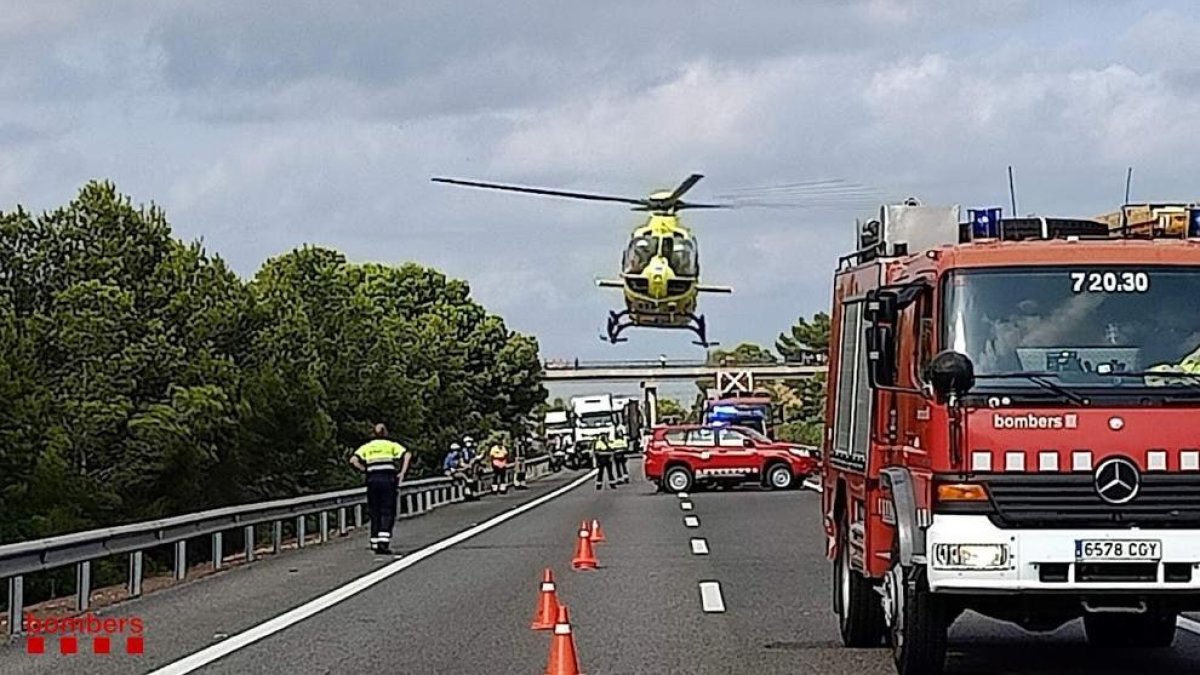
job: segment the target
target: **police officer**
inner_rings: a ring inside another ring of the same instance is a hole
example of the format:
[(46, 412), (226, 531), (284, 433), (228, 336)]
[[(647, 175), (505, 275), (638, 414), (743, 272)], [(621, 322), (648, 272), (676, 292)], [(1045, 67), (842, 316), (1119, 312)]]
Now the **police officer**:
[(611, 489), (615, 489), (616, 485), (613, 475), (613, 448), (607, 434), (602, 433), (594, 438), (592, 451), (595, 458), (597, 470), (596, 485), (596, 490), (602, 490), (605, 482), (603, 476), (607, 471), (607, 483)]
[[(350, 459), (350, 463), (366, 475), (367, 502), (371, 531), (370, 544), (377, 553), (390, 554), (391, 535), (396, 514), (398, 486), (403, 479), (409, 467), (411, 456), (403, 445), (387, 439), (388, 431), (385, 425), (381, 423), (374, 426), (374, 438), (357, 449)], [(397, 462), (402, 459), (402, 466), (398, 467)]]

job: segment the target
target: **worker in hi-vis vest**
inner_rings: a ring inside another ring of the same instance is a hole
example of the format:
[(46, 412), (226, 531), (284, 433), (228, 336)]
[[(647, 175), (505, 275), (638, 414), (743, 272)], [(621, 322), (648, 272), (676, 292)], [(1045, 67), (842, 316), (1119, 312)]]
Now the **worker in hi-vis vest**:
[(506, 494), (508, 486), (507, 482), (508, 456), (509, 454), (507, 448), (501, 443), (496, 443), (489, 449), (489, 457), (493, 474), (493, 480), (491, 488), (492, 493), (497, 493)]
[[(409, 467), (411, 455), (403, 445), (387, 439), (388, 431), (383, 423), (374, 426), (374, 438), (357, 449), (350, 459), (350, 463), (366, 475), (367, 503), (371, 529), (370, 544), (377, 553), (390, 554), (391, 535), (396, 515), (398, 488)], [(402, 466), (396, 466), (402, 460)]]
[(629, 451), (629, 446), (626, 435), (627, 433), (624, 425), (618, 425), (616, 436), (612, 443), (612, 447), (614, 454), (615, 479), (618, 484), (626, 484), (630, 482), (627, 460), (627, 455)]
[(613, 473), (613, 457), (614, 453), (611, 441), (606, 433), (602, 433), (594, 437), (592, 450), (595, 458), (597, 471), (595, 488), (602, 491), (604, 483), (604, 476), (607, 471), (607, 483), (611, 489), (617, 488)]

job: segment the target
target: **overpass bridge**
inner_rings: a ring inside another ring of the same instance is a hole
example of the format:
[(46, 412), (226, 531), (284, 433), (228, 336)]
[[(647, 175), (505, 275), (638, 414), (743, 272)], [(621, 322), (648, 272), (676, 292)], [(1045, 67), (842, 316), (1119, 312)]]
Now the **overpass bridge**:
[[(895, 672), (887, 648), (843, 649), (831, 605), (831, 566), (825, 561), (819, 486), (780, 492), (751, 488), (680, 495), (657, 493), (634, 463), (632, 483), (613, 490), (593, 490), (593, 472), (540, 472), (527, 490), (465, 503), (445, 478), (416, 481), (402, 490), (402, 518), (395, 528), (395, 557), (371, 553), (361, 519), (362, 489), (222, 509), (159, 521), (0, 547), (0, 577), (6, 577), (18, 624), (32, 629), (0, 642), (0, 671), (8, 675), (72, 672), (163, 675), (208, 674), (545, 673), (555, 631), (531, 631), (544, 569), (553, 571), (557, 601), (566, 607), (581, 671), (597, 675), (608, 673), (819, 673), (831, 675), (888, 675)], [(1193, 673), (1200, 667), (1200, 622), (1182, 617), (1173, 649), (1130, 650), (1090, 648), (1076, 623), (1039, 638), (968, 612), (953, 625), (948, 672), (960, 674), (1109, 673)], [(47, 618), (85, 612), (78, 607), (20, 606), (21, 581), (53, 569), (73, 569), (85, 588), (92, 563), (128, 561), (129, 584), (119, 589), (96, 589), (77, 598), (100, 629), (67, 636), (42, 630)], [(607, 542), (594, 544), (597, 570), (572, 570), (581, 522), (600, 521)], [(211, 560), (153, 574), (148, 560), (154, 550), (178, 554), (189, 548), (216, 553)], [(263, 536), (249, 554), (232, 537), (247, 527)], [(163, 576), (186, 575), (187, 582), (164, 585)]]
[(758, 380), (802, 379), (827, 371), (824, 364), (779, 363), (775, 364), (738, 364), (714, 365), (704, 361), (647, 360), (635, 361), (606, 361), (548, 360), (543, 363), (543, 380), (549, 382), (592, 382), (693, 380), (710, 378), (715, 379), (722, 373), (732, 372), (749, 373)]
[(543, 381), (548, 383), (591, 382), (639, 382), (643, 393), (647, 422), (651, 427), (658, 422), (658, 384), (667, 381), (693, 381), (711, 379), (714, 385), (708, 393), (718, 397), (756, 392), (756, 382), (767, 380), (791, 380), (808, 378), (827, 371), (827, 366), (821, 362), (802, 363), (740, 364), (729, 363), (715, 364), (704, 361), (657, 360), (623, 361), (583, 361), (577, 360), (547, 360), (543, 362)]

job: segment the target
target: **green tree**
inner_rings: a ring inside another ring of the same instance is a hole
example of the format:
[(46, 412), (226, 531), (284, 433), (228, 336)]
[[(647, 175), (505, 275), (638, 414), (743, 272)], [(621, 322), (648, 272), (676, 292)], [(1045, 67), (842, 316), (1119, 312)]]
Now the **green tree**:
[(674, 399), (660, 398), (657, 402), (657, 414), (660, 419), (668, 417), (676, 417), (681, 420), (686, 419), (688, 412), (679, 402)]
[(818, 312), (810, 319), (800, 317), (790, 330), (780, 334), (775, 345), (776, 349), (783, 357), (785, 361), (802, 361), (806, 355), (827, 353), (829, 345), (830, 325), (830, 316), (823, 312)]
[(749, 365), (772, 364), (778, 362), (778, 357), (768, 349), (752, 343), (743, 343), (731, 350), (713, 350), (709, 352), (707, 360), (710, 365)]
[(351, 264), (339, 252), (307, 245), (267, 261), (248, 284), (198, 244), (174, 240), (164, 213), (158, 207), (136, 207), (110, 183), (88, 183), (69, 204), (35, 217), (20, 208), (0, 214), (0, 513), (0, 543), (185, 512), (233, 502), (289, 496), (358, 482), (345, 461), (350, 450), (368, 438), (371, 424), (382, 420), (415, 450), (417, 472), (433, 464), (451, 438), (509, 431), (545, 399), (537, 341), (513, 331), (471, 298), (468, 284), (421, 265)]

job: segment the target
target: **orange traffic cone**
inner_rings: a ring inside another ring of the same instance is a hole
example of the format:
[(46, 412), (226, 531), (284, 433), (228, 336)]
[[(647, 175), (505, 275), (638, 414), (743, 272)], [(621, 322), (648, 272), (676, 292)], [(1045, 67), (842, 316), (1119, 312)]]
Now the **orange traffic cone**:
[(598, 562), (595, 557), (592, 545), (591, 535), (584, 523), (581, 527), (578, 534), (576, 550), (572, 564), (574, 569), (579, 570), (593, 570), (597, 568)]
[(559, 605), (549, 659), (545, 675), (581, 675), (568, 613), (567, 607)]
[(532, 630), (546, 630), (554, 628), (558, 610), (558, 604), (552, 570), (546, 567), (540, 589), (540, 597), (539, 606), (531, 626)]
[(598, 520), (593, 519), (591, 526), (591, 540), (595, 543), (602, 543), (606, 541), (606, 539)]

